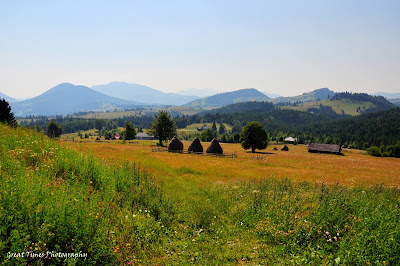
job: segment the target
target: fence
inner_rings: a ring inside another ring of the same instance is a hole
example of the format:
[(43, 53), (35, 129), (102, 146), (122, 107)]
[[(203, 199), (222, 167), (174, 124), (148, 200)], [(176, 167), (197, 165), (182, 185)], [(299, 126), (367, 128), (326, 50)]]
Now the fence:
[(168, 152), (184, 154), (201, 155), (206, 156), (223, 157), (232, 158), (236, 158), (237, 156), (236, 152), (230, 153), (225, 153), (221, 154), (213, 153), (195, 152), (183, 151), (168, 151), (168, 149), (166, 148), (162, 148), (158, 146), (152, 146), (151, 149), (152, 152)]

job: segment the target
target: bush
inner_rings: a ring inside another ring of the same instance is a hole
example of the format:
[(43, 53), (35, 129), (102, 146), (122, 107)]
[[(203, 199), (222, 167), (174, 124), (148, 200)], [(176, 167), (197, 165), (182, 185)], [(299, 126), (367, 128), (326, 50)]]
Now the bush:
[(382, 156), (380, 150), (377, 146), (373, 146), (371, 147), (366, 149), (367, 153), (368, 154), (372, 156), (380, 157)]

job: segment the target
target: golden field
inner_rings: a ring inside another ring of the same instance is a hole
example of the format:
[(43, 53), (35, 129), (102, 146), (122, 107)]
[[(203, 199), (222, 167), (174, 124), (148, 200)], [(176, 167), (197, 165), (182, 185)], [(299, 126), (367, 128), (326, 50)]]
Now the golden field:
[[(237, 153), (237, 158), (225, 158), (163, 152), (151, 152), (152, 141), (139, 141), (135, 143), (129, 143), (111, 142), (67, 142), (68, 146), (81, 151), (91, 151), (94, 155), (103, 159), (108, 162), (125, 161), (140, 163), (149, 172), (153, 174), (161, 181), (167, 181), (171, 178), (183, 178), (199, 184), (219, 184), (261, 179), (269, 177), (280, 178), (287, 178), (295, 182), (307, 181), (312, 183), (319, 184), (324, 180), (329, 184), (337, 183), (350, 186), (368, 186), (376, 184), (383, 184), (387, 187), (400, 187), (400, 160), (395, 158), (379, 158), (366, 155), (364, 151), (354, 150), (343, 150), (343, 156), (324, 154), (307, 153), (307, 145), (288, 145), (289, 152), (280, 151), (281, 145), (269, 145), (266, 150), (261, 151), (258, 156), (242, 149), (240, 144), (221, 144), (225, 153)], [(184, 142), (185, 150), (191, 142)], [(208, 143), (202, 143), (203, 147), (207, 148)], [(271, 151), (276, 146), (279, 151)]]

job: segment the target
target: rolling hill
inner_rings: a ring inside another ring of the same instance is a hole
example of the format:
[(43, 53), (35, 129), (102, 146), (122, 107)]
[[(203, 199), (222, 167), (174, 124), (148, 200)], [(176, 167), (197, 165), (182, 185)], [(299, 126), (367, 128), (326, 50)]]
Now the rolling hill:
[(302, 102), (306, 102), (317, 101), (327, 99), (333, 97), (336, 93), (332, 91), (327, 88), (322, 88), (306, 93), (304, 93), (301, 95), (289, 97), (280, 97), (273, 99), (273, 103), (284, 103), (291, 102), (289, 103)]
[(54, 87), (42, 94), (38, 96), (28, 100), (17, 102), (11, 104), (13, 112), (16, 116), (37, 115), (46, 115), (69, 114), (80, 111), (112, 109), (137, 106), (142, 104), (138, 102), (129, 101), (113, 97), (108, 96), (84, 86), (78, 86), (68, 83), (63, 83)]
[(231, 92), (227, 92), (204, 98), (193, 101), (186, 104), (184, 106), (198, 107), (202, 108), (207, 107), (220, 107), (235, 103), (253, 101), (268, 101), (271, 99), (262, 93), (255, 89), (251, 88), (252, 89), (243, 89)]
[(335, 113), (341, 115), (348, 115), (355, 116), (364, 113), (374, 112), (391, 109), (395, 107), (395, 105), (391, 103), (381, 96), (372, 96), (367, 94), (361, 93), (338, 93), (329, 99), (328, 99), (297, 104), (285, 106), (281, 106), (282, 109), (289, 109), (293, 110), (317, 113), (324, 113), (326, 114), (331, 113)]
[(162, 92), (152, 88), (142, 85), (135, 84), (131, 84), (124, 82), (112, 82), (106, 85), (97, 85), (90, 87), (94, 90), (105, 94), (109, 96), (116, 97), (127, 100), (140, 102), (145, 104), (164, 105), (182, 105), (189, 102), (199, 98), (200, 97), (192, 96), (182, 95), (174, 93), (168, 93)]
[(12, 97), (6, 95), (0, 92), (0, 99), (5, 99), (6, 101), (10, 103), (17, 102), (18, 100)]

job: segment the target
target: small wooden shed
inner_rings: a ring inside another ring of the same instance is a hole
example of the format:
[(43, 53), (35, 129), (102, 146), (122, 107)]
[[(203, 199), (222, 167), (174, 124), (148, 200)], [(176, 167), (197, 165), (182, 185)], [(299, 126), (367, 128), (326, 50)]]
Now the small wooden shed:
[(341, 146), (337, 144), (330, 144), (314, 143), (310, 143), (308, 147), (308, 152), (319, 153), (326, 153), (337, 154), (341, 154)]

